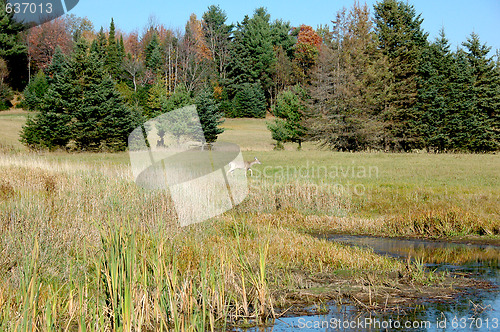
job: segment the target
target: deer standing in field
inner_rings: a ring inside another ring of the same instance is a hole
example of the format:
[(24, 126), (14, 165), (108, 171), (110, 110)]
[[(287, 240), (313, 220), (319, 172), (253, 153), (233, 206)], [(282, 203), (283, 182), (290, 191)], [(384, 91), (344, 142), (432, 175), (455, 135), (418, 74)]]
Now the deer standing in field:
[(245, 176), (247, 176), (247, 172), (249, 171), (251, 172), (251, 176), (253, 176), (253, 172), (251, 168), (254, 164), (261, 164), (261, 162), (255, 157), (253, 161), (245, 161), (241, 162), (237, 161), (237, 162), (234, 161), (229, 163), (229, 167), (230, 167), (227, 173), (225, 174), (229, 175), (230, 172), (233, 176), (234, 175), (233, 173), (235, 169), (244, 169), (245, 171)]

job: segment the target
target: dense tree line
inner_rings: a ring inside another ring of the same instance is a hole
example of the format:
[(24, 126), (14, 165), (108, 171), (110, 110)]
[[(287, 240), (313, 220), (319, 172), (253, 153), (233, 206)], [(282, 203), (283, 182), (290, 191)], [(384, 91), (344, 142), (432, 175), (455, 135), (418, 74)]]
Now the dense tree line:
[(499, 67), (488, 54), (491, 49), (481, 42), (478, 35), (472, 33), (457, 51), (452, 51), (443, 30), (434, 42), (427, 41), (427, 34), (421, 28), (422, 19), (409, 3), (393, 0), (382, 0), (375, 5), (373, 19), (367, 6), (354, 5), (350, 10), (343, 10), (338, 13), (333, 31), (327, 31), (310, 89), (310, 111), (308, 123), (310, 137), (334, 149), (355, 151), (371, 149), (393, 151), (410, 151), (414, 149), (425, 149), (429, 151), (462, 151), (481, 152), (498, 150), (500, 146), (500, 125), (498, 116), (500, 92)]
[(435, 41), (430, 41), (421, 26), (423, 19), (409, 3), (395, 0), (380, 0), (372, 9), (358, 4), (338, 12), (331, 25), (319, 26), (316, 30), (306, 25), (295, 27), (280, 19), (272, 19), (266, 9), (259, 8), (235, 24), (228, 23), (226, 13), (218, 6), (210, 6), (199, 20), (193, 13), (182, 30), (167, 29), (152, 18), (142, 33), (120, 33), (112, 19), (108, 29), (95, 32), (91, 21), (70, 15), (25, 31), (6, 14), (0, 12), (0, 108), (8, 108), (13, 89), (24, 90), (24, 107), (38, 112), (28, 122), (23, 132), (23, 141), (30, 146), (59, 147), (93, 150), (125, 148), (126, 131), (144, 121), (174, 109), (195, 104), (207, 114), (200, 114), (203, 126), (213, 132), (210, 142), (217, 138), (221, 115), (228, 117), (265, 117), (269, 112), (277, 118), (267, 124), (279, 149), (287, 142), (317, 141), (333, 149), (355, 151), (366, 150), (409, 151), (417, 148), (435, 151), (491, 151), (499, 149), (500, 133), (498, 109), (500, 94), (500, 65), (488, 55), (490, 50), (474, 33), (456, 50), (452, 50), (443, 31)]

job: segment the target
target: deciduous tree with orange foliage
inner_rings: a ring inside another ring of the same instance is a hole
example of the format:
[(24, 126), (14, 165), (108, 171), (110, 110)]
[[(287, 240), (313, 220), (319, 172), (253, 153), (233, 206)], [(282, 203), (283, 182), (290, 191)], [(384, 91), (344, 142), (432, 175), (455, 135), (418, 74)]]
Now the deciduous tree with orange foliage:
[(50, 63), (57, 47), (60, 47), (64, 54), (69, 54), (73, 44), (69, 28), (65, 19), (61, 18), (58, 18), (41, 25), (31, 28), (26, 35), (26, 40), (28, 48), (28, 56), (30, 76), (34, 72), (39, 69), (45, 69)]
[(297, 37), (297, 43), (295, 46), (295, 60), (298, 64), (302, 71), (303, 79), (307, 79), (308, 75), (308, 71), (314, 66), (317, 60), (320, 48), (323, 41), (321, 37), (314, 31), (312, 27), (305, 25), (300, 25), (300, 30)]

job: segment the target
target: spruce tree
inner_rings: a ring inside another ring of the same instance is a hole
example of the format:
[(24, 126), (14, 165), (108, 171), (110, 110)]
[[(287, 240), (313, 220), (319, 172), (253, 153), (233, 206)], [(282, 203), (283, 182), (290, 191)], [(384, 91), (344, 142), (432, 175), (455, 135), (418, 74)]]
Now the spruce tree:
[(30, 116), (23, 127), (20, 136), (23, 143), (29, 147), (34, 148), (46, 148), (50, 149), (65, 148), (71, 139), (72, 133), (71, 108), (72, 106), (70, 94), (72, 88), (72, 84), (64, 80), (68, 65), (67, 60), (59, 47), (57, 47), (52, 59), (51, 63), (47, 69), (49, 86), (44, 96), (40, 101), (38, 107), (39, 113), (35, 116)]
[(57, 79), (57, 76), (61, 76), (64, 73), (67, 62), (66, 56), (65, 56), (60, 47), (56, 47), (55, 51), (50, 64), (46, 69), (47, 79), (49, 83), (49, 85), (52, 81), (52, 79)]
[(496, 71), (494, 61), (488, 54), (491, 48), (486, 45), (481, 43), (478, 34), (472, 33), (470, 37), (463, 44), (466, 48), (468, 62), (472, 70), (472, 74), (473, 82), (472, 89), (474, 97), (474, 111), (470, 120), (472, 127), (468, 130), (472, 130), (477, 134), (472, 136), (468, 146), (471, 151), (491, 151), (500, 148), (500, 116), (499, 112), (500, 106), (500, 74)]
[(424, 33), (421, 27), (423, 20), (416, 12), (413, 6), (402, 1), (392, 0), (382, 0), (375, 5), (375, 28), (379, 41), (379, 46), (383, 52), (389, 59), (389, 68), (393, 78), (390, 94), (390, 106), (386, 116), (387, 129), (391, 134), (387, 142), (393, 149), (406, 151), (419, 146), (418, 129), (412, 125), (417, 121), (418, 115), (415, 111), (417, 91), (417, 72), (421, 53), (427, 44), (427, 33)]
[(29, 120), (23, 131), (22, 138), (27, 145), (51, 148), (69, 148), (71, 142), (71, 147), (78, 150), (89, 150), (93, 151), (106, 150), (125, 150), (129, 133), (138, 125), (138, 117), (126, 106), (115, 88), (113, 80), (104, 69), (104, 65), (99, 59), (98, 54), (91, 52), (85, 40), (79, 38), (71, 58), (62, 66), (56, 64), (55, 68), (62, 67), (62, 71), (53, 73), (47, 93), (40, 107), (40, 111), (37, 117)]
[(241, 117), (264, 118), (266, 114), (266, 104), (265, 97), (260, 84), (257, 82), (255, 83), (244, 83), (239, 86), (239, 89), (235, 96), (233, 101), (234, 105), (234, 112), (237, 117)]
[(164, 58), (158, 36), (156, 32), (153, 32), (153, 36), (151, 40), (148, 44), (145, 50), (145, 62), (146, 68), (150, 69), (154, 74), (159, 74), (161, 70)]
[(277, 147), (280, 147), (281, 143), (286, 142), (291, 142), (298, 143), (298, 149), (300, 149), (303, 141), (305, 140), (307, 130), (304, 124), (305, 120), (305, 113), (306, 109), (305, 102), (307, 98), (306, 93), (299, 85), (291, 89), (279, 93), (275, 105), (273, 108), (273, 114), (278, 118), (272, 123), (268, 125), (268, 129), (271, 131), (273, 138), (277, 140)]
[(104, 63), (106, 61), (107, 57), (107, 43), (106, 36), (102, 27), (98, 33), (97, 36), (93, 41), (91, 45), (91, 50), (95, 55), (98, 59), (100, 61)]
[(311, 85), (309, 89), (311, 100), (308, 115), (308, 125), (311, 136), (333, 149), (355, 151), (370, 149), (384, 149), (384, 139), (386, 135), (384, 129), (384, 117), (387, 110), (388, 99), (387, 95), (391, 87), (390, 80), (392, 76), (387, 67), (388, 59), (378, 47), (378, 38), (374, 33), (368, 7), (355, 4), (351, 9), (339, 11), (336, 17), (337, 24), (331, 34), (328, 30), (321, 32), (327, 42), (323, 44), (313, 73)]
[(455, 95), (450, 94), (451, 84), (450, 80), (453, 75), (454, 64), (448, 41), (443, 30), (441, 30), (439, 38), (423, 51), (419, 68), (418, 89), (418, 94), (416, 107), (418, 116), (412, 125), (416, 128), (419, 136), (422, 140), (423, 146), (427, 149), (442, 151), (451, 148), (449, 121), (451, 116), (451, 111), (450, 106)]
[(163, 110), (163, 105), (167, 102), (168, 94), (165, 86), (164, 81), (157, 77), (154, 83), (148, 91), (148, 97), (146, 102), (146, 106), (144, 109), (144, 116), (147, 118), (152, 118), (158, 116)]
[[(183, 117), (179, 114), (178, 118), (175, 119), (175, 123), (172, 123), (172, 116), (163, 117), (159, 117), (159, 121), (156, 123), (157, 133), (160, 139), (158, 142), (159, 147), (165, 145), (164, 137), (167, 132), (174, 133), (178, 137), (184, 132), (186, 132), (189, 120), (187, 117)], [(168, 112), (182, 108), (193, 104), (193, 101), (189, 93), (184, 85), (181, 84), (176, 87), (174, 91), (161, 105), (161, 112)], [(171, 127), (175, 124), (176, 128)], [(169, 120), (165, 121), (162, 120)]]
[(115, 81), (119, 80), (121, 75), (121, 71), (124, 54), (120, 48), (120, 44), (116, 41), (114, 20), (112, 19), (110, 24), (110, 28), (109, 33), (107, 44), (105, 66), (107, 70), (111, 76)]
[(45, 74), (40, 70), (35, 76), (32, 80), (23, 91), (24, 101), (29, 110), (38, 110), (39, 106), (48, 90), (49, 85)]
[(446, 130), (450, 143), (450, 149), (462, 151), (468, 151), (470, 138), (475, 135), (470, 130), (469, 126), (471, 125), (470, 121), (474, 112), (473, 81), (472, 69), (469, 64), (465, 52), (459, 48), (453, 55), (453, 66), (449, 80), (449, 93), (451, 97), (448, 102), (449, 112), (449, 118)]
[(191, 95), (187, 89), (184, 84), (180, 84), (175, 87), (174, 92), (169, 96), (162, 106), (162, 111), (167, 112), (193, 104), (193, 101)]
[(225, 131), (220, 126), (223, 122), (221, 113), (219, 112), (217, 104), (211, 92), (205, 90), (196, 97), (195, 102), (196, 107), (200, 121), (204, 136), (206, 142), (210, 144), (215, 142), (220, 134)]

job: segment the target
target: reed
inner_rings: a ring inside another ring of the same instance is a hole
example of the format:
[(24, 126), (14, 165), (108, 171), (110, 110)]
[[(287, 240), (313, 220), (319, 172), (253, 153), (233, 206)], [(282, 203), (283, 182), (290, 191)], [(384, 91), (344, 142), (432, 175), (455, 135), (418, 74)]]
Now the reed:
[[(407, 266), (397, 260), (376, 255), (372, 251), (340, 245), (310, 236), (308, 232), (338, 229), (391, 230), (395, 233), (443, 234), (494, 233), (497, 222), (493, 217), (481, 217), (484, 211), (497, 212), (490, 203), (498, 189), (485, 186), (486, 197), (481, 198), (484, 210), (473, 210), (472, 205), (451, 215), (452, 202), (442, 211), (436, 208), (432, 215), (419, 224), (414, 217), (405, 219), (407, 212), (389, 215), (382, 219), (369, 218), (365, 215), (377, 195), (361, 198), (350, 192), (318, 191), (312, 184), (293, 181), (275, 183), (259, 177), (249, 178), (251, 191), (248, 198), (234, 210), (204, 223), (181, 228), (176, 223), (173, 203), (165, 192), (143, 190), (136, 186), (126, 165), (116, 161), (96, 162), (96, 155), (82, 155), (83, 163), (52, 155), (22, 154), (0, 154), (0, 229), (3, 235), (0, 240), (0, 330), (23, 330), (140, 331), (161, 330), (189, 331), (224, 330), (238, 324), (261, 324), (278, 315), (290, 304), (290, 297), (298, 290), (308, 288), (318, 276), (332, 278), (345, 270), (349, 276), (365, 273), (381, 276), (408, 272)], [(397, 218), (407, 222), (402, 229), (396, 229)], [(385, 207), (387, 211), (393, 211), (401, 201)], [(428, 283), (429, 278), (414, 278), (414, 282)], [(412, 273), (416, 276), (426, 274), (415, 267)], [(424, 201), (416, 197), (420, 205), (425, 207)], [(393, 194), (400, 194), (402, 189), (394, 189)], [(381, 199), (382, 205), (388, 204), (386, 199)]]

